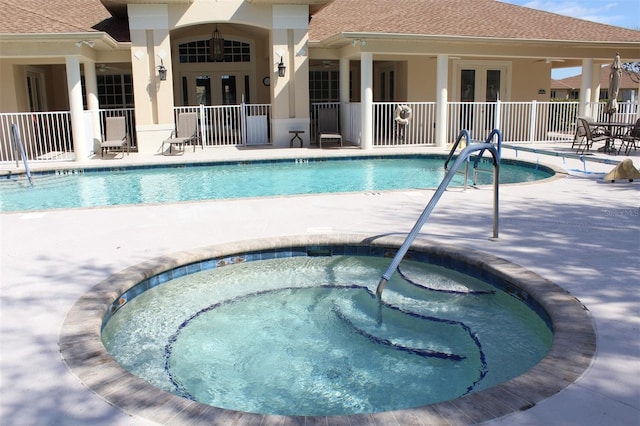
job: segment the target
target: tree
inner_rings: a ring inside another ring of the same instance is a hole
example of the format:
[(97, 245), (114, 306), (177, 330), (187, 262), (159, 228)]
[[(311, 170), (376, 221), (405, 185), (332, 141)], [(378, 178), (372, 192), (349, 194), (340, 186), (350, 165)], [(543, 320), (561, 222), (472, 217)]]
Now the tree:
[(636, 83), (640, 83), (640, 62), (629, 62), (627, 63), (623, 63), (622, 66), (622, 70)]

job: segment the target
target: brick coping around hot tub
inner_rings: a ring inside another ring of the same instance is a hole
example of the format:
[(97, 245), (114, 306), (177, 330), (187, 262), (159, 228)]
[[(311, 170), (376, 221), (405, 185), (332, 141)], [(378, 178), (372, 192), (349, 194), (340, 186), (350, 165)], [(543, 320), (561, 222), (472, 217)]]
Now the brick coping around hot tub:
[(522, 375), (493, 387), (452, 400), (415, 408), (377, 413), (324, 417), (303, 417), (248, 413), (223, 409), (192, 401), (161, 390), (122, 368), (108, 353), (101, 340), (103, 318), (116, 300), (124, 293), (142, 281), (182, 266), (228, 256), (289, 247), (310, 247), (344, 245), (381, 247), (396, 250), (402, 243), (404, 238), (391, 236), (369, 236), (357, 234), (304, 235), (254, 240), (212, 246), (161, 257), (130, 267), (109, 277), (80, 298), (70, 310), (61, 329), (59, 345), (62, 358), (73, 374), (86, 386), (112, 405), (133, 416), (144, 418), (162, 424), (233, 424), (237, 425), (272, 424), (302, 424), (309, 420), (313, 423), (362, 425), (369, 424), (401, 425), (410, 424), (442, 424), (461, 425), (476, 424), (528, 409), (568, 387), (582, 376), (592, 363), (596, 349), (596, 336), (592, 318), (585, 306), (568, 292), (532, 271), (486, 253), (456, 246), (435, 245), (425, 240), (416, 240), (411, 247), (411, 252), (432, 253), (477, 266), (517, 287), (533, 298), (547, 313), (552, 323), (554, 335), (550, 351), (540, 362)]

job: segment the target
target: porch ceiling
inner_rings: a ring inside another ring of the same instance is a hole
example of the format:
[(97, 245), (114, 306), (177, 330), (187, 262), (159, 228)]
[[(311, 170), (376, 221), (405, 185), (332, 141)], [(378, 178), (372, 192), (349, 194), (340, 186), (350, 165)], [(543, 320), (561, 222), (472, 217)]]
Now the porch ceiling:
[(130, 4), (186, 4), (191, 3), (195, 0), (100, 0), (107, 10), (115, 17), (127, 17), (127, 5)]

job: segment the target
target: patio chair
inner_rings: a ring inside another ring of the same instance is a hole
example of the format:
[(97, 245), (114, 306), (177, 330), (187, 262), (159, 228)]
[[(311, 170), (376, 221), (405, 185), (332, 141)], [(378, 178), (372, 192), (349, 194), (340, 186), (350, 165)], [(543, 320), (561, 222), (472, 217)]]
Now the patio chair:
[(323, 108), (318, 110), (317, 133), (317, 140), (320, 148), (322, 148), (322, 141), (339, 141), (342, 148), (343, 142), (342, 137), (339, 131), (338, 118), (338, 110), (331, 108)]
[(605, 142), (610, 138), (606, 133), (601, 133), (599, 129), (586, 119), (582, 117), (577, 117), (576, 134), (572, 146), (572, 150), (577, 143), (576, 152), (580, 154), (590, 150), (594, 143), (603, 141)]
[(198, 117), (196, 112), (191, 113), (180, 113), (178, 117), (178, 123), (177, 128), (172, 133), (169, 139), (164, 140), (162, 144), (162, 153), (165, 154), (165, 144), (169, 144), (169, 153), (171, 153), (173, 146), (180, 146), (184, 155), (185, 144), (193, 144), (194, 153), (196, 145), (200, 143), (200, 138), (198, 126)]
[(621, 143), (618, 152), (619, 154), (625, 146), (625, 155), (629, 154), (632, 148), (637, 151), (637, 147), (636, 143), (640, 143), (640, 119), (638, 119), (633, 127), (629, 131), (629, 132), (621, 137)]
[(124, 158), (124, 149), (127, 148), (127, 155), (129, 155), (130, 149), (129, 136), (126, 129), (126, 118), (121, 116), (122, 117), (107, 117), (105, 121), (105, 133), (102, 138), (102, 141), (100, 145), (101, 151), (101, 157), (103, 157), (106, 152), (113, 149), (121, 149)]

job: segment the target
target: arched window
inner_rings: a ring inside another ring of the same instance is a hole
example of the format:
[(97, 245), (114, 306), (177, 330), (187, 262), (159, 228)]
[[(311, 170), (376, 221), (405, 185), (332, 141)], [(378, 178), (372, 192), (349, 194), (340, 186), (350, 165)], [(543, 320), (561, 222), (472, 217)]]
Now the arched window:
[[(210, 59), (209, 50), (210, 40), (199, 40), (180, 44), (178, 48), (179, 54), (179, 59), (180, 63), (198, 63), (215, 62)], [(224, 44), (224, 62), (251, 62), (251, 55), (250, 44), (238, 41), (225, 39)]]

